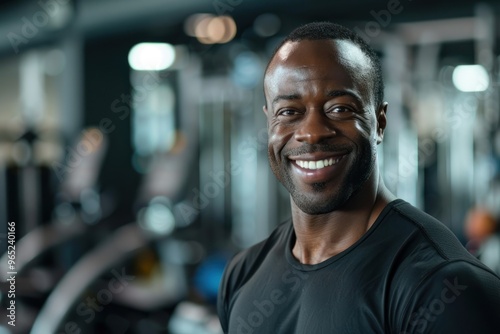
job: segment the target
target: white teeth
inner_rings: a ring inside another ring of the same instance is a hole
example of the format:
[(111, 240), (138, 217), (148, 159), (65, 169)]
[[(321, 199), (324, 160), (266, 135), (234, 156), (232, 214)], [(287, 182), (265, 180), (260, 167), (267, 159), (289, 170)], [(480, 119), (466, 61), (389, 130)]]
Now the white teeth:
[(296, 163), (301, 167), (306, 169), (310, 169), (314, 170), (315, 169), (320, 169), (338, 163), (341, 159), (343, 157), (340, 157), (336, 159), (331, 158), (322, 160), (314, 161), (308, 161), (296, 160)]

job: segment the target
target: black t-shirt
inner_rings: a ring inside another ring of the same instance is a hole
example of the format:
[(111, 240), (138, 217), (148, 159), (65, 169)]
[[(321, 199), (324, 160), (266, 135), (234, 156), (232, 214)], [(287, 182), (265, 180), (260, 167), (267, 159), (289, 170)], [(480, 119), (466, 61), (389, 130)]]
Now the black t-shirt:
[(296, 239), (291, 221), (278, 226), (268, 239), (236, 255), (226, 268), (219, 291), (218, 312), (224, 332), (232, 334), (256, 334), (389, 333), (500, 333), (500, 279), (466, 251), (451, 231), (435, 219), (402, 200), (395, 200), (386, 206), (372, 227), (351, 247), (321, 263), (313, 265), (303, 265), (290, 253)]

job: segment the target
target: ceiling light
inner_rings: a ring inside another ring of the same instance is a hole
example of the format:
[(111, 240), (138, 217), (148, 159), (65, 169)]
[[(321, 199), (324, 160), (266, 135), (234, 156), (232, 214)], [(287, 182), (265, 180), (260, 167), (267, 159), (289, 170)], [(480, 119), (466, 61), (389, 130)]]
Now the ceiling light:
[(171, 45), (167, 43), (140, 43), (131, 48), (128, 55), (128, 59), (130, 67), (135, 70), (156, 71), (164, 70), (170, 67), (175, 62), (175, 48)]
[(455, 87), (459, 90), (463, 92), (475, 92), (484, 91), (488, 89), (489, 83), (489, 76), (485, 68), (481, 65), (458, 65), (454, 70), (452, 76), (452, 80)]

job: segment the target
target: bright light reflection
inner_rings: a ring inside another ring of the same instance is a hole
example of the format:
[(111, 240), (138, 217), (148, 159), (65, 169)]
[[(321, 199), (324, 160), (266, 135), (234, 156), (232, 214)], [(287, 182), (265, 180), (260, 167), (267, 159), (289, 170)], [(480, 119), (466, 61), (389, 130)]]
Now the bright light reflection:
[(175, 62), (175, 49), (172, 45), (165, 43), (139, 43), (130, 50), (128, 57), (130, 67), (135, 70), (156, 71), (164, 70), (170, 67)]
[(453, 72), (452, 79), (454, 86), (459, 90), (463, 92), (475, 92), (484, 91), (488, 88), (489, 84), (489, 76), (485, 68), (481, 65), (460, 65), (455, 68)]
[(197, 38), (200, 43), (207, 44), (213, 44), (217, 43), (222, 44), (227, 43), (235, 37), (237, 30), (236, 24), (232, 17), (228, 16), (216, 16), (209, 14), (194, 14), (187, 19), (184, 24), (184, 30), (186, 34)]
[(144, 217), (144, 222), (143, 227), (149, 230), (159, 234), (165, 235), (170, 234), (174, 230), (175, 226), (175, 218), (171, 210), (166, 206), (162, 204), (158, 203), (153, 203), (146, 209)]

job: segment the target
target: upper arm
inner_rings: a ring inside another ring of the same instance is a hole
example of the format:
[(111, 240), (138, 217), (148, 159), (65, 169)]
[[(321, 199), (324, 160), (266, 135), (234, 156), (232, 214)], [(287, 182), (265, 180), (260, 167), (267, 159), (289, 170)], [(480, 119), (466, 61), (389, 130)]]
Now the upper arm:
[(226, 266), (219, 286), (217, 302), (217, 311), (220, 322), (224, 333), (228, 333), (229, 325), (229, 306), (231, 299), (232, 292), (236, 290), (239, 284), (238, 279), (240, 275), (242, 270), (241, 266), (242, 266), (243, 259), (245, 252), (240, 252), (233, 256), (233, 258), (228, 262)]
[(398, 321), (401, 325), (399, 333), (499, 333), (500, 329), (500, 280), (497, 276), (481, 267), (463, 261), (446, 264), (422, 280), (409, 296), (405, 307), (399, 315), (403, 318)]

